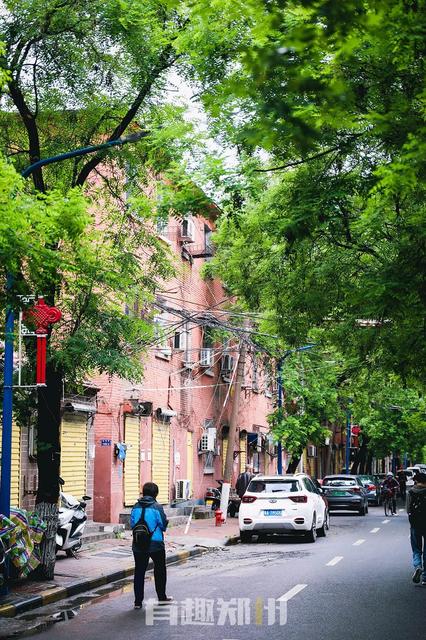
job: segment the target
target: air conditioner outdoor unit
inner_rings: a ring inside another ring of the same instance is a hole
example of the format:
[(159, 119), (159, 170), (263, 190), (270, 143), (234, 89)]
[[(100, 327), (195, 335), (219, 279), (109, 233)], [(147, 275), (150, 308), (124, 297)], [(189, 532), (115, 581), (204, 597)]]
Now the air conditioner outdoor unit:
[(183, 367), (187, 369), (193, 369), (195, 365), (194, 359), (191, 351), (185, 351), (183, 354)]
[(215, 451), (216, 447), (216, 434), (217, 436), (216, 428), (208, 428), (201, 438), (199, 444), (199, 453), (207, 452), (211, 452)]
[(221, 373), (223, 374), (227, 374), (233, 371), (234, 367), (234, 358), (228, 354), (227, 354), (222, 357), (221, 369)]
[(169, 357), (172, 355), (172, 351), (171, 347), (167, 346), (163, 347), (160, 347), (161, 352), (164, 356)]
[(191, 495), (191, 481), (187, 479), (177, 480), (175, 484), (176, 494), (176, 499), (182, 499), (186, 500), (190, 499)]
[(204, 348), (200, 350), (200, 366), (209, 367), (213, 365), (214, 359), (214, 353), (213, 349), (209, 348)]
[(194, 242), (195, 238), (195, 227), (194, 223), (191, 218), (187, 218), (182, 221), (181, 230), (180, 240), (186, 242)]
[(177, 412), (166, 408), (165, 408), (160, 407), (156, 409), (156, 415), (157, 419), (162, 421), (165, 422), (170, 422), (171, 418), (177, 416)]
[(308, 445), (307, 449), (307, 453), (308, 457), (315, 457), (316, 455), (316, 447), (312, 445)]

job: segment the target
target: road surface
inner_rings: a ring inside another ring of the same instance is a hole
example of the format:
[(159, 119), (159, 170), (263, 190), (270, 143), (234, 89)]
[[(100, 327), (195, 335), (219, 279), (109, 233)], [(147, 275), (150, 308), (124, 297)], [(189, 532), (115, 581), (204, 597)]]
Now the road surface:
[[(73, 638), (88, 640), (176, 640), (241, 640), (258, 640), (266, 637), (270, 640), (299, 640), (310, 638), (333, 640), (405, 640), (424, 637), (426, 625), (426, 587), (414, 585), (411, 580), (412, 570), (407, 516), (400, 510), (397, 518), (385, 518), (381, 508), (372, 507), (367, 516), (332, 514), (330, 534), (311, 545), (299, 539), (277, 538), (272, 541), (236, 545), (195, 558), (182, 565), (168, 568), (168, 592), (177, 602), (169, 607), (148, 607), (148, 611), (133, 610), (133, 593), (130, 585), (79, 608), (77, 598), (57, 606), (68, 620), (56, 624), (40, 635), (45, 640), (69, 640)], [(151, 577), (146, 585), (146, 598), (155, 596)]]

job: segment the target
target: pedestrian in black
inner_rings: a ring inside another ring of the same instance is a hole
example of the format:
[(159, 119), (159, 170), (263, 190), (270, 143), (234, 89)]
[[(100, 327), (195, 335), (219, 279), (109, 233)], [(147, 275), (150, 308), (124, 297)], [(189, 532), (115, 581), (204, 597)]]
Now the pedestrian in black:
[(237, 479), (236, 486), (236, 491), (240, 499), (244, 495), (251, 480), (253, 476), (251, 472), (251, 467), (248, 465), (245, 466), (245, 472), (241, 473), (240, 474)]
[(134, 585), (134, 592), (135, 598), (134, 605), (135, 609), (141, 609), (144, 597), (144, 586), (145, 574), (150, 557), (153, 562), (155, 587), (159, 603), (165, 604), (173, 599), (166, 595), (166, 563), (164, 537), (164, 532), (167, 528), (168, 522), (162, 506), (156, 500), (159, 490), (155, 483), (148, 482), (143, 485), (142, 496), (131, 510), (130, 525), (135, 534), (135, 527), (144, 528), (145, 538), (142, 546), (138, 545), (134, 536), (132, 548), (135, 562)]
[(410, 537), (413, 556), (414, 573), (412, 577), (413, 582), (418, 584), (422, 579), (422, 586), (426, 586), (426, 473), (417, 473), (414, 477), (415, 485), (408, 491), (408, 504), (407, 508), (410, 525)]

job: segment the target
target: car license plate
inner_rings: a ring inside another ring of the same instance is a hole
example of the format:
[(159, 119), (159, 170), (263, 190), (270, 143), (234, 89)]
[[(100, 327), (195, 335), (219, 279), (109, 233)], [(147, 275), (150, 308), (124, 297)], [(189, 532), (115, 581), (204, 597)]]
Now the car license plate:
[(267, 516), (281, 516), (282, 514), (282, 510), (264, 510), (264, 515)]
[(211, 506), (213, 504), (213, 500), (211, 499), (206, 499), (205, 503), (207, 507), (208, 506)]
[(332, 491), (331, 494), (333, 496), (346, 496), (347, 494), (347, 492), (345, 491)]

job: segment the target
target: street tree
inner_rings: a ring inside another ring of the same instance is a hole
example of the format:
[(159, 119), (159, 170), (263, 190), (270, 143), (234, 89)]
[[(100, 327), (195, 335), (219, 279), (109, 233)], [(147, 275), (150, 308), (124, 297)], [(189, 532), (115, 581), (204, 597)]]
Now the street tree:
[[(17, 306), (16, 294), (32, 292), (43, 293), (48, 304), (60, 306), (65, 320), (48, 337), (47, 387), (38, 391), (37, 410), (39, 483), (35, 508), (50, 525), (43, 555), (40, 577), (52, 578), (55, 552), (54, 534), (59, 488), (61, 399), (64, 379), (69, 386), (81, 382), (90, 371), (99, 370), (133, 379), (141, 375), (140, 354), (149, 332), (145, 319), (124, 314), (124, 303), (135, 298), (149, 302), (157, 281), (171, 273), (164, 246), (155, 240), (144, 221), (157, 213), (152, 183), (161, 174), (168, 186), (164, 193), (187, 193), (198, 205), (201, 197), (182, 176), (180, 162), (193, 137), (180, 107), (170, 104), (168, 72), (179, 63), (184, 74), (191, 64), (186, 50), (193, 45), (185, 32), (197, 33), (197, 3), (139, 0), (6, 0), (0, 16), (0, 38), (5, 44), (0, 53), (1, 78), (7, 81), (0, 91), (2, 101), (0, 147), (9, 164), (1, 164), (6, 185), (11, 179), (23, 204), (25, 189), (32, 204), (20, 219), (13, 215), (13, 224), (3, 237), (2, 274), (12, 273), (15, 283), (7, 301)], [(139, 129), (146, 133), (144, 142), (116, 153), (97, 153), (35, 169), (31, 175), (32, 189), (10, 174), (12, 163), (18, 172), (34, 162), (69, 150), (115, 139)], [(210, 56), (199, 61), (199, 73), (226, 58), (223, 33), (217, 28)], [(170, 187), (179, 178), (179, 188)]]

